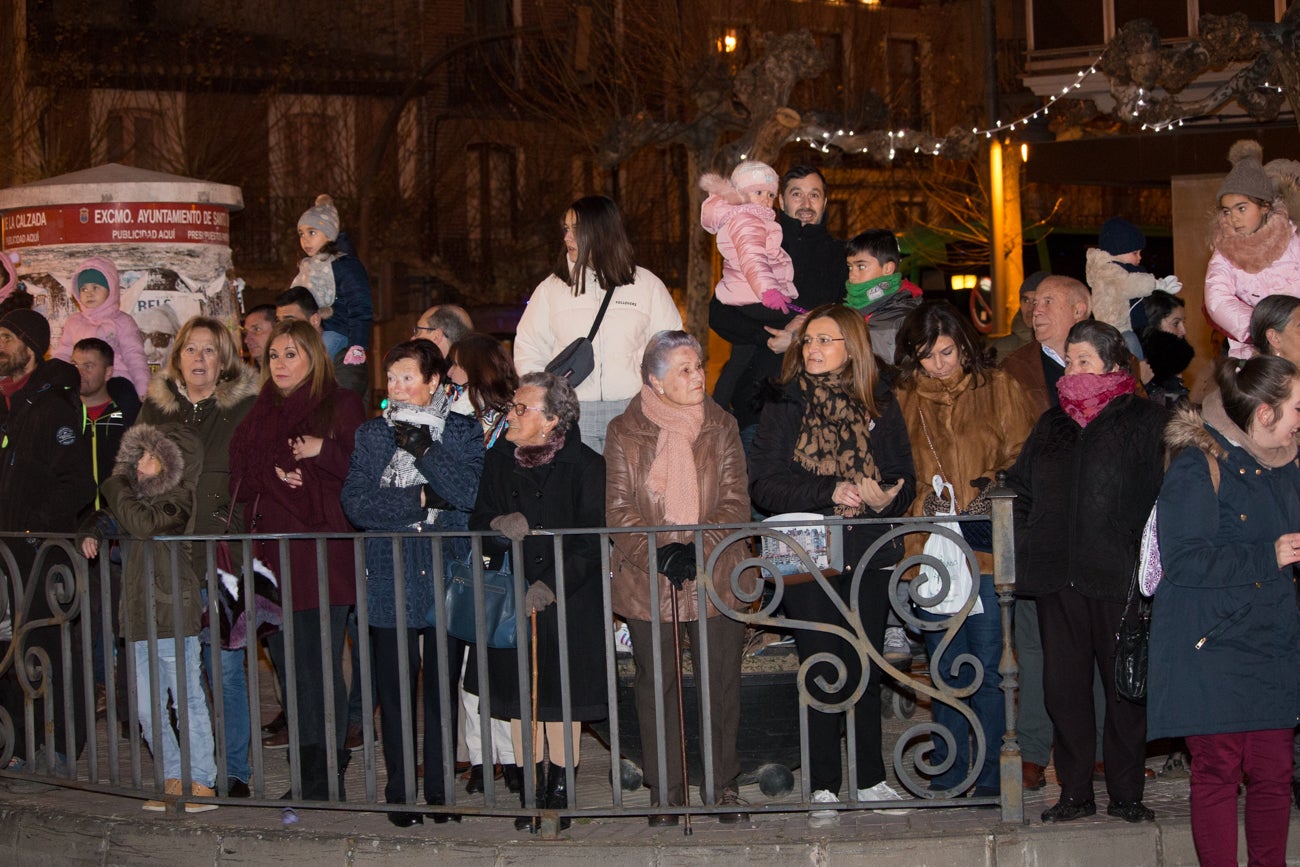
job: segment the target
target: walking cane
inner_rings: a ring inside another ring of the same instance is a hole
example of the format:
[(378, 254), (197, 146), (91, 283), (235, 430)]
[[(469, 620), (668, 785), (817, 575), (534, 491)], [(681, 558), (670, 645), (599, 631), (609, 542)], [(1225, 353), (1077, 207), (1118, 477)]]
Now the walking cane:
[[(531, 651), (531, 726), (533, 749), (533, 772), (536, 773), (536, 766), (540, 764), (538, 752), (539, 747), (537, 735), (538, 731), (537, 709), (538, 705), (538, 662), (537, 611), (534, 607), (530, 613)], [(535, 800), (539, 802), (541, 793), (538, 788), (543, 784), (535, 779)], [(533, 832), (536, 833), (540, 827), (540, 818), (533, 818)]]
[[(671, 591), (675, 674), (676, 682), (680, 748), (681, 748), (681, 764), (683, 780), (684, 806), (689, 807), (689, 782), (687, 768), (687, 756), (683, 693), (682, 688), (682, 669), (679, 632), (678, 587), (670, 581)], [(691, 816), (688, 812), (684, 817), (684, 835), (690, 837), (693, 833), (691, 822)]]

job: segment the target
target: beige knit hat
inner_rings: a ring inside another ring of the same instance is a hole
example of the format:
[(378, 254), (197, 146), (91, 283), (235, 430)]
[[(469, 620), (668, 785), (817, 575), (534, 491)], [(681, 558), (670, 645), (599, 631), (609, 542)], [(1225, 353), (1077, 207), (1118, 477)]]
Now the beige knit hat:
[(297, 222), (298, 227), (306, 226), (320, 230), (331, 242), (337, 239), (340, 229), (340, 220), (338, 211), (333, 202), (332, 197), (326, 194), (321, 194), (316, 198), (314, 206), (305, 211)]

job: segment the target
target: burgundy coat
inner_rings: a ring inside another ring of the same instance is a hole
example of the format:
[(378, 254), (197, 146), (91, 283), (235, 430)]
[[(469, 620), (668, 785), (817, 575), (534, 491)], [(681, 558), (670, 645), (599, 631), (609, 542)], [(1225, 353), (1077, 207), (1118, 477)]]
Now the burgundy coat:
[[(249, 530), (261, 533), (354, 533), (341, 505), (341, 492), (347, 476), (357, 428), (366, 418), (360, 396), (335, 384), (321, 396), (313, 399), (304, 386), (283, 399), (274, 384), (268, 382), (235, 432), (230, 449), (230, 485), (240, 501), (247, 504)], [(290, 584), (293, 611), (312, 610), (319, 605), (315, 544), (307, 539), (290, 543)], [(330, 605), (352, 605), (357, 601), (353, 545), (350, 540), (334, 540), (326, 545)], [(293, 457), (289, 440), (304, 435), (324, 438), (319, 456), (298, 462)], [(283, 580), (278, 541), (259, 545), (258, 555)], [(301, 469), (304, 484), (293, 489), (279, 478), (276, 469)], [(250, 510), (256, 500), (256, 514)]]

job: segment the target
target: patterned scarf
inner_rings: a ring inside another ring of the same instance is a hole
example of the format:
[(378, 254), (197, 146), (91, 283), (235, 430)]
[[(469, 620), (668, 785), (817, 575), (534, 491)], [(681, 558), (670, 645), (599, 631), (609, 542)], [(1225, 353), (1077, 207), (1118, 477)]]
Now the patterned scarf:
[[(865, 478), (879, 481), (880, 475), (870, 448), (870, 435), (874, 422), (837, 373), (815, 375), (804, 372), (794, 380), (804, 396), (804, 410), (795, 446), (794, 459), (801, 466), (816, 475), (833, 477), (858, 483)], [(866, 507), (854, 508), (837, 504), (834, 511), (841, 516), (852, 517), (862, 513)]]
[(643, 385), (641, 391), (642, 410), (646, 417), (659, 428), (654, 459), (646, 480), (647, 489), (664, 503), (664, 521), (668, 524), (697, 524), (700, 517), (700, 492), (693, 446), (700, 434), (704, 415), (703, 403), (692, 406), (678, 406), (663, 400), (649, 385)]
[[(391, 427), (397, 422), (428, 427), (434, 441), (441, 441), (450, 404), (448, 396), (444, 390), (438, 389), (431, 396), (431, 401), (427, 406), (391, 401), (383, 411), (383, 417)], [(420, 486), (428, 481), (416, 466), (414, 457), (404, 449), (396, 448), (380, 479), (381, 488), (402, 488)], [(433, 525), (439, 510), (430, 508), (424, 521), (415, 523), (411, 526), (418, 529), (422, 524)]]
[(1135, 381), (1128, 370), (1118, 369), (1109, 373), (1098, 374), (1084, 373), (1067, 375), (1058, 380), (1057, 387), (1060, 404), (1063, 410), (1082, 427), (1086, 427), (1114, 398), (1135, 392)]

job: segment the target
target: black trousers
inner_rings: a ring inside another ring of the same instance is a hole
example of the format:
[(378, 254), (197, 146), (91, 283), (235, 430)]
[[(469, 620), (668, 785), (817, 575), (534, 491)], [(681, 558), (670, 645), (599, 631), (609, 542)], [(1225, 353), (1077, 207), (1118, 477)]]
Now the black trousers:
[(1114, 676), (1117, 633), (1125, 604), (1088, 598), (1070, 587), (1037, 599), (1037, 611), (1043, 647), (1043, 678), (1045, 703), (1053, 725), (1054, 760), (1063, 799), (1084, 800), (1094, 798), (1092, 774), (1095, 761), (1096, 729), (1093, 687), (1094, 674), (1099, 668), (1105, 696), (1102, 753), (1105, 764), (1106, 788), (1112, 802), (1135, 802), (1143, 798), (1146, 742), (1146, 707), (1121, 698), (1115, 693)]
[[(447, 693), (440, 693), (438, 687), (437, 630), (432, 627), (406, 630), (406, 650), (409, 668), (410, 716), (405, 720), (417, 750), (421, 739), (416, 728), (420, 677), (422, 671), (424, 728), (422, 733), (425, 801), (430, 804), (445, 804), (444, 763), (449, 757), (444, 754), (442, 735), (442, 711), (446, 708), (453, 761), (456, 747), (458, 702), (456, 698), (467, 644), (449, 635), (442, 654), (448, 675)], [(402, 730), (403, 719), (400, 706), (399, 637), (396, 628), (370, 627), (381, 717), (381, 736), (388, 778), (385, 789), (385, 798), (388, 803), (407, 803)], [(424, 643), (423, 663), (420, 651), (420, 638)]]
[[(881, 669), (871, 663), (865, 690), (854, 706), (855, 753), (858, 788), (869, 788), (886, 779), (881, 750)], [(831, 685), (839, 680), (834, 667), (828, 663), (817, 663), (809, 669), (806, 684), (811, 695), (821, 701), (840, 701), (852, 694), (861, 678), (862, 665), (858, 653), (840, 637), (821, 632), (797, 629), (793, 633), (801, 662), (818, 653), (829, 653), (843, 661), (847, 674), (842, 689), (829, 693), (815, 683), (819, 676)], [(810, 791), (825, 789), (838, 795), (842, 784), (841, 733), (844, 714), (828, 713), (808, 708), (809, 770)], [(889, 570), (866, 569), (863, 573), (858, 595), (858, 608), (867, 639), (878, 649), (882, 646), (889, 605), (888, 592)], [(791, 618), (837, 625), (852, 631), (820, 584), (814, 582), (786, 587), (782, 603), (786, 615)], [(841, 599), (847, 600), (851, 584), (851, 573), (829, 580)]]
[[(662, 692), (658, 694), (654, 685), (653, 655), (654, 629), (649, 621), (628, 620), (636, 669), (633, 686), (642, 745), (644, 778), (651, 791), (652, 803), (658, 805), (680, 805), (684, 803), (681, 739), (679, 728), (672, 625), (671, 621), (661, 623), (658, 637), (663, 661)], [(705, 620), (709, 646), (710, 728), (715, 798), (720, 797), (723, 788), (733, 787), (740, 771), (737, 747), (740, 710), (740, 669), (745, 630), (744, 623), (719, 615)], [(656, 733), (656, 698), (661, 695), (664, 709), (666, 761), (669, 784), (665, 787), (659, 778)], [(702, 665), (699, 621), (679, 623), (681, 633), (688, 634), (696, 675), (697, 695)], [(703, 705), (700, 701), (699, 725), (703, 744)]]

